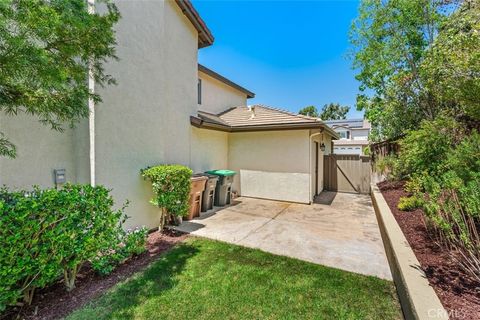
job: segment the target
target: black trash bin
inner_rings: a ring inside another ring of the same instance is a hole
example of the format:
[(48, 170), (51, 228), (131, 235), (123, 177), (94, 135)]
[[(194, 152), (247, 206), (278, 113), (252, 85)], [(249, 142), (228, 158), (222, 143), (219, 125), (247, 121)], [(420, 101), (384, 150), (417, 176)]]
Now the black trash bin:
[(231, 170), (213, 170), (205, 172), (219, 177), (216, 187), (215, 191), (214, 204), (216, 206), (224, 206), (231, 203), (231, 188), (233, 181), (236, 172)]
[(205, 189), (203, 192), (202, 201), (201, 212), (205, 212), (209, 210), (213, 209), (215, 196), (215, 191), (217, 183), (219, 177), (220, 176), (211, 174), (205, 173), (203, 174), (208, 178)]

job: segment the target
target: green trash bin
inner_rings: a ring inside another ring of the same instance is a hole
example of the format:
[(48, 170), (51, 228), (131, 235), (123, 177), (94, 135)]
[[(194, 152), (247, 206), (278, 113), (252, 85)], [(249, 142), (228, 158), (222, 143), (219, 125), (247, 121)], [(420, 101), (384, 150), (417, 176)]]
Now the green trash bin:
[(236, 174), (236, 172), (231, 170), (213, 170), (205, 172), (219, 177), (216, 185), (214, 203), (215, 206), (224, 206), (231, 203), (231, 190), (234, 177)]

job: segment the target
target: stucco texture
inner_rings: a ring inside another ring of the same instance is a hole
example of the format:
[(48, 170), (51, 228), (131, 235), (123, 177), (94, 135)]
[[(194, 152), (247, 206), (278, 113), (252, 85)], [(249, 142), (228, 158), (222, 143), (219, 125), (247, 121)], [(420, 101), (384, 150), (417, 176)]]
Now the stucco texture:
[(202, 81), (201, 102), (198, 106), (200, 110), (209, 112), (215, 114), (217, 114), (231, 107), (244, 106), (247, 104), (247, 98), (246, 94), (241, 92), (210, 76), (200, 71), (199, 70), (198, 76)]
[(188, 116), (196, 113), (197, 105), (196, 87), (197, 81), (197, 32), (173, 1), (119, 1), (117, 5), (123, 17), (116, 27), (118, 44), (116, 53), (121, 61), (108, 63), (106, 70), (117, 79), (118, 85), (100, 91), (104, 101), (96, 107), (96, 183), (105, 185), (111, 189), (118, 206), (128, 199), (130, 203), (126, 213), (133, 218), (127, 221), (126, 227), (142, 225), (152, 228), (158, 225), (160, 211), (149, 203), (152, 196), (150, 183), (141, 178), (140, 169), (154, 165), (166, 163), (177, 163), (190, 166), (190, 151), (191, 129)]
[(76, 170), (74, 154), (74, 146), (73, 131), (67, 127), (64, 132), (53, 131), (51, 128), (40, 123), (38, 118), (21, 113), (15, 116), (9, 116), (0, 113), (0, 129), (10, 141), (16, 145), (17, 149), (17, 156), (14, 160), (6, 157), (0, 157), (0, 185), (6, 185), (11, 188), (15, 188), (30, 189), (33, 185), (37, 185), (41, 187), (50, 188), (54, 186), (54, 180), (53, 169), (65, 169), (67, 181), (76, 182)]
[(239, 133), (231, 133), (229, 137), (228, 164), (229, 169), (239, 172), (234, 181), (233, 190), (244, 196), (306, 203), (310, 202), (309, 137), (309, 130), (293, 130), (289, 131), (274, 131)]

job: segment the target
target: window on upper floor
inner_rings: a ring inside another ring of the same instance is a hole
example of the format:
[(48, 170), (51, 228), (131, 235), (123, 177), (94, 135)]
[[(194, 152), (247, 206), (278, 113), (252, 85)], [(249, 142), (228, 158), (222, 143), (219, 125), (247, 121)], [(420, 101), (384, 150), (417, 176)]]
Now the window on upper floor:
[(340, 136), (341, 139), (350, 139), (350, 131), (344, 130), (340, 131), (337, 131), (337, 132)]
[(202, 102), (202, 80), (200, 79), (198, 79), (197, 90), (197, 100), (198, 104), (201, 104)]

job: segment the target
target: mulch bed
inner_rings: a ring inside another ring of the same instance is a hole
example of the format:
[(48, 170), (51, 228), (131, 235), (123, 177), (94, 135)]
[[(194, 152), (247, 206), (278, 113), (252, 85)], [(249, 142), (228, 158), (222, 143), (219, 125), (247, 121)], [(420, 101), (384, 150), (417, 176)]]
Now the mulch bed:
[(8, 310), (0, 319), (26, 319), (30, 320), (49, 319), (58, 319), (66, 316), (74, 310), (79, 308), (90, 301), (94, 299), (116, 284), (147, 267), (150, 263), (159, 258), (161, 254), (170, 249), (176, 244), (185, 239), (187, 235), (172, 231), (165, 231), (162, 233), (154, 232), (149, 235), (147, 247), (147, 251), (141, 255), (133, 257), (117, 268), (109, 276), (100, 276), (93, 271), (89, 266), (85, 266), (78, 275), (76, 283), (76, 288), (70, 292), (66, 291), (61, 281), (49, 287), (37, 291), (31, 306), (21, 308), (18, 307)]
[(434, 289), (448, 313), (451, 319), (480, 319), (480, 284), (465, 273), (451, 257), (446, 249), (440, 248), (433, 237), (428, 233), (424, 222), (423, 213), (421, 209), (409, 212), (400, 211), (397, 207), (400, 197), (409, 195), (403, 189), (404, 183), (400, 182), (393, 183), (387, 182), (378, 183), (378, 185), (385, 199), (421, 265), (427, 277), (430, 284)]

